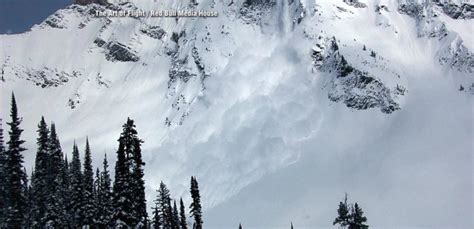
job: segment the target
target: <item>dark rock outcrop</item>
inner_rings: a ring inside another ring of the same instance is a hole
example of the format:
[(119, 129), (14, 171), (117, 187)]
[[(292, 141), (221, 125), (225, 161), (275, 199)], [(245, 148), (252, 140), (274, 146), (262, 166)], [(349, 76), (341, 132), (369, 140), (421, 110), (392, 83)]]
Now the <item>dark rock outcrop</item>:
[(343, 0), (345, 3), (356, 8), (366, 8), (367, 6), (366, 4), (361, 2), (358, 0)]
[(59, 12), (57, 12), (47, 18), (46, 19), (43, 23), (53, 28), (62, 29), (66, 28), (66, 24), (67, 24), (65, 20), (64, 15)]
[(107, 0), (74, 0), (74, 4), (83, 5), (93, 4), (93, 3), (102, 5), (106, 5), (108, 4)]
[(454, 19), (473, 19), (474, 17), (474, 5), (469, 4), (465, 3), (460, 5), (457, 4), (447, 3), (441, 5), (444, 13), (450, 17)]
[(2, 75), (1, 80), (5, 81), (4, 75), (11, 76), (28, 81), (39, 87), (43, 88), (58, 87), (64, 85), (69, 82), (70, 79), (80, 77), (81, 73), (77, 71), (67, 72), (45, 67), (38, 69), (27, 67), (13, 62), (5, 63), (1, 70)]
[(272, 10), (275, 5), (276, 7), (276, 1), (274, 0), (245, 0), (242, 6), (239, 11), (240, 15), (240, 17), (245, 23), (250, 24), (256, 24), (258, 25), (262, 23), (263, 18), (267, 17), (272, 14)]
[(140, 31), (145, 34), (152, 38), (157, 39), (161, 39), (166, 33), (163, 29), (158, 26), (149, 26), (149, 27), (141, 29)]
[[(371, 108), (378, 108), (384, 113), (389, 114), (401, 108), (394, 99), (395, 94), (402, 96), (405, 90), (400, 86), (393, 92), (382, 82), (374, 76), (367, 72), (359, 70), (351, 65), (339, 51), (339, 47), (334, 37), (330, 39), (326, 39), (323, 43), (315, 45), (312, 52), (313, 66), (320, 71), (334, 74), (336, 77), (330, 81), (329, 86), (328, 98), (334, 102), (341, 102), (351, 109), (364, 110)], [(401, 93), (397, 93), (398, 89)]]
[(470, 73), (474, 72), (474, 54), (464, 45), (464, 41), (454, 32), (448, 30), (446, 24), (438, 18), (439, 14), (445, 14), (454, 19), (472, 19), (474, 16), (474, 6), (466, 3), (460, 4), (438, 2), (440, 1), (427, 2), (422, 4), (414, 1), (410, 1), (399, 5), (399, 12), (411, 16), (416, 20), (418, 33), (418, 37), (426, 37), (442, 41), (445, 45), (440, 48), (437, 53), (438, 62), (443, 65), (446, 65), (455, 70), (462, 72)]
[(474, 55), (463, 43), (461, 38), (457, 37), (448, 45), (444, 48), (439, 51), (437, 55), (441, 64), (450, 66), (453, 69), (455, 69), (461, 72), (470, 73), (474, 73)]
[(109, 42), (105, 48), (106, 49), (106, 53), (105, 55), (107, 60), (111, 61), (132, 62), (137, 62), (139, 59), (139, 57), (134, 50), (127, 46), (121, 43), (117, 42)]

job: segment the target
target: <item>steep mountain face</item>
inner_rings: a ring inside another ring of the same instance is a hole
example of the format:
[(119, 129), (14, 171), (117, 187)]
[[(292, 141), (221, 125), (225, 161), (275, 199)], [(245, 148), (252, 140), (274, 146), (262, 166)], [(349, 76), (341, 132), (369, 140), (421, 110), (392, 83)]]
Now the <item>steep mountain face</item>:
[[(411, 1), (400, 3), (399, 11), (412, 17), (416, 20), (418, 33), (418, 37), (427, 37), (431, 39), (436, 39), (441, 43), (436, 51), (436, 56), (440, 64), (449, 66), (461, 72), (474, 73), (474, 64), (473, 53), (464, 44), (457, 33), (448, 29), (446, 22), (441, 19), (445, 15), (454, 19), (472, 19), (472, 15), (474, 12), (474, 6), (470, 4), (464, 3), (459, 4), (439, 2), (430, 3)], [(469, 43), (473, 43), (471, 39)]]
[[(0, 35), (1, 97), (2, 117), (7, 115), (9, 91), (15, 90), (23, 116), (30, 152), (26, 155), (27, 163), (32, 163), (36, 123), (42, 114), (57, 123), (64, 149), (88, 135), (96, 155), (94, 159), (99, 165), (102, 150), (113, 154), (122, 122), (129, 116), (135, 119), (143, 140), (148, 200), (152, 199), (160, 181), (170, 184), (171, 190), (179, 190), (173, 195), (186, 197), (189, 176), (196, 175), (203, 187), (204, 206), (209, 213), (204, 220), (210, 228), (233, 228), (239, 221), (258, 228), (279, 228), (292, 221), (304, 227), (330, 227), (338, 200), (347, 190), (365, 205), (371, 225), (381, 228), (471, 226), (472, 201), (472, 106), (474, 90), (473, 33), (472, 29), (473, 1), (363, 0), (311, 1), (307, 0), (135, 1), (82, 2), (58, 11), (25, 34)], [(172, 9), (212, 10), (218, 12), (219, 17), (141, 17), (133, 12)], [(97, 12), (132, 12), (129, 16), (97, 16)], [(414, 198), (413, 190), (430, 193), (423, 199)], [(273, 187), (280, 187), (273, 198), (265, 198)], [(443, 211), (431, 205), (442, 199)]]

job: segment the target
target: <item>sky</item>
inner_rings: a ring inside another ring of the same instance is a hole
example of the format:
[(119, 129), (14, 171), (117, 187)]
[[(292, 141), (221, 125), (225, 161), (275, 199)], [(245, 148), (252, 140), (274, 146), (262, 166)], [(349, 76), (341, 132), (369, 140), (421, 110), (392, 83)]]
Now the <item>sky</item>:
[(33, 25), (38, 24), (46, 18), (57, 10), (66, 6), (70, 4), (72, 0), (0, 0), (0, 34), (12, 33), (16, 34), (25, 32), (29, 30)]

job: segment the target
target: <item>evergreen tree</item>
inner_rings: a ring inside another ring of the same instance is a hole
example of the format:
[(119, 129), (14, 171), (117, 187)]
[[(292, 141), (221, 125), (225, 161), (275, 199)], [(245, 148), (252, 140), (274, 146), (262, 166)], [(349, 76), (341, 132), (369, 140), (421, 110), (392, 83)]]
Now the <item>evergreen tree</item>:
[(81, 164), (79, 155), (79, 151), (75, 142), (73, 148), (73, 156), (70, 168), (70, 199), (69, 206), (71, 217), (72, 224), (71, 226), (75, 228), (82, 227), (84, 219), (84, 215), (82, 210), (83, 200), (83, 190), (82, 181), (83, 181), (81, 169)]
[(291, 229), (294, 229), (293, 224), (291, 221)]
[(161, 225), (163, 229), (172, 229), (172, 210), (171, 203), (170, 192), (166, 185), (162, 182), (161, 181), (159, 189), (157, 190), (158, 194), (155, 203), (158, 207), (159, 217), (161, 221), (160, 220), (160, 225)]
[(64, 196), (63, 194), (64, 202), (65, 213), (66, 219), (65, 224), (67, 225), (66, 228), (67, 228), (71, 227), (72, 223), (72, 211), (71, 206), (69, 203), (71, 202), (71, 198), (70, 193), (71, 195), (70, 179), (70, 175), (69, 164), (68, 159), (66, 154), (64, 157), (63, 166), (63, 170), (61, 173), (63, 183), (61, 189), (63, 190)]
[(372, 50), (370, 56), (374, 58), (376, 57), (376, 53), (373, 51)]
[(130, 186), (132, 194), (132, 209), (134, 217), (138, 221), (135, 223), (140, 223), (145, 224), (147, 217), (146, 206), (144, 176), (143, 167), (145, 164), (142, 159), (141, 150), (141, 144), (144, 142), (138, 138), (138, 133), (135, 126), (134, 121), (128, 118), (126, 123), (123, 127), (123, 132), (119, 141), (123, 141), (126, 154), (126, 156), (128, 159), (130, 167)]
[(176, 201), (174, 200), (172, 211), (172, 228), (175, 229), (180, 229), (179, 226), (180, 224), (179, 215), (177, 207)]
[(111, 180), (108, 168), (108, 163), (106, 154), (105, 156), (104, 154), (103, 169), (100, 175), (100, 180), (99, 184), (97, 197), (98, 201), (98, 208), (97, 212), (98, 224), (101, 228), (107, 227), (110, 223), (113, 212), (112, 198), (111, 185)]
[(242, 226), (240, 222), (239, 225), (239, 229), (242, 229)]
[(0, 152), (4, 152), (4, 144), (3, 129), (3, 124), (2, 126), (3, 121), (0, 117)]
[(5, 152), (3, 134), (2, 120), (0, 117), (0, 228), (3, 228), (7, 226), (4, 224), (6, 215), (6, 210), (7, 190), (7, 186), (6, 161), (7, 157)]
[[(117, 199), (115, 211), (120, 215), (116, 215), (116, 217), (121, 217), (121, 223), (125, 222), (128, 226), (139, 227), (146, 227), (147, 219), (146, 205), (143, 168), (144, 164), (141, 154), (141, 144), (144, 142), (138, 138), (138, 133), (135, 127), (134, 121), (128, 118), (126, 123), (123, 126), (123, 131), (120, 136), (119, 141), (118, 157), (122, 158), (117, 160), (116, 171), (120, 170), (118, 175), (119, 181), (114, 182), (114, 192), (117, 191)], [(121, 190), (115, 187), (115, 184), (122, 187)]]
[(59, 138), (56, 131), (55, 125), (53, 122), (50, 129), (49, 146), (49, 158), (47, 179), (48, 189), (49, 195), (47, 195), (46, 209), (46, 216), (45, 216), (48, 226), (56, 228), (63, 227), (67, 227), (67, 216), (65, 207), (66, 201), (65, 199), (68, 194), (64, 188), (64, 171), (63, 154), (60, 143)]
[(6, 164), (7, 192), (7, 208), (8, 210), (5, 221), (7, 228), (21, 228), (23, 224), (26, 212), (26, 204), (27, 204), (24, 193), (24, 181), (26, 177), (22, 163), (23, 163), (23, 158), (22, 151), (26, 150), (22, 145), (25, 141), (21, 139), (21, 134), (23, 131), (20, 127), (22, 120), (18, 115), (18, 111), (14, 95), (12, 93), (11, 106), (11, 110), (10, 114), (11, 118), (11, 122), (7, 123), (10, 127), (9, 136)]
[(200, 198), (198, 183), (195, 177), (191, 176), (191, 186), (190, 191), (191, 193), (192, 203), (190, 206), (190, 211), (191, 215), (194, 219), (194, 223), (193, 228), (196, 229), (202, 229), (203, 220), (202, 219), (202, 212)]
[(158, 203), (155, 200), (155, 207), (153, 209), (153, 213), (152, 211), (153, 217), (152, 221), (153, 227), (155, 229), (161, 229), (161, 225), (160, 210)]
[(180, 227), (182, 229), (187, 229), (187, 225), (185, 211), (185, 206), (184, 206), (182, 198), (180, 198)]
[[(30, 227), (31, 225), (31, 215), (29, 210), (28, 212), (28, 207), (32, 202), (32, 198), (30, 190), (30, 187), (28, 183), (28, 177), (25, 175), (22, 180), (22, 193), (21, 193), (23, 197), (26, 201), (25, 208), (25, 214), (23, 217), (23, 226), (26, 227)], [(26, 174), (26, 170), (24, 166), (23, 169), (23, 174)]]
[(113, 219), (113, 223), (115, 227), (125, 226), (129, 227), (132, 225), (133, 219), (131, 204), (130, 179), (129, 172), (129, 166), (126, 160), (125, 152), (124, 147), (124, 143), (119, 140), (119, 147), (117, 151), (117, 159), (115, 167), (115, 176), (113, 188), (113, 200), (114, 208)]
[(94, 210), (95, 209), (94, 204), (94, 182), (93, 175), (94, 177), (92, 165), (91, 152), (88, 137), (86, 141), (84, 161), (84, 169), (82, 183), (83, 198), (82, 207), (84, 220), (83, 224), (91, 226), (94, 222), (95, 213)]
[(351, 210), (351, 222), (349, 226), (349, 229), (365, 229), (369, 227), (369, 226), (365, 224), (367, 222), (367, 218), (363, 215), (363, 211), (362, 210), (356, 202)]
[(101, 180), (101, 173), (99, 168), (96, 168), (95, 179), (94, 177), (93, 195), (94, 213), (95, 211), (94, 220), (93, 218), (94, 225), (99, 225), (100, 221), (99, 215), (100, 211), (100, 202), (101, 202), (99, 198), (101, 190), (100, 185), (102, 181)]
[(45, 121), (43, 116), (42, 117), (37, 130), (38, 134), (37, 143), (38, 146), (35, 161), (35, 168), (32, 179), (32, 194), (35, 198), (33, 199), (32, 208), (32, 226), (35, 227), (41, 228), (45, 227), (46, 223), (45, 218), (47, 198), (50, 193), (48, 189), (49, 189), (48, 179), (49, 161), (49, 130)]
[(347, 200), (347, 193), (346, 193), (344, 198), (344, 202), (340, 202), (339, 205), (337, 212), (338, 216), (335, 219), (333, 223), (333, 225), (339, 224), (341, 227), (345, 227), (349, 225), (350, 223), (350, 217), (349, 206)]
[(343, 228), (354, 229), (367, 229), (369, 226), (365, 224), (367, 222), (367, 218), (363, 215), (363, 211), (362, 210), (356, 202), (353, 206), (347, 203), (347, 194), (345, 194), (344, 202), (340, 202), (338, 210), (338, 215), (335, 220), (334, 219), (333, 225), (339, 224), (339, 226)]
[[(34, 198), (32, 194), (31, 181), (29, 183), (27, 175), (23, 179), (23, 194), (26, 201), (26, 206), (32, 206), (33, 204), (33, 200)], [(24, 220), (23, 224), (24, 228), (31, 228), (33, 224), (32, 218), (32, 208), (28, 208), (25, 212)], [(31, 176), (29, 177), (33, 177), (34, 170), (32, 168)], [(24, 170), (24, 174), (27, 174), (25, 167)]]
[(173, 216), (173, 207), (171, 203), (171, 198), (169, 198), (166, 210), (166, 216), (168, 216), (164, 219), (166, 220), (168, 225), (170, 225), (166, 228), (175, 229), (175, 224)]

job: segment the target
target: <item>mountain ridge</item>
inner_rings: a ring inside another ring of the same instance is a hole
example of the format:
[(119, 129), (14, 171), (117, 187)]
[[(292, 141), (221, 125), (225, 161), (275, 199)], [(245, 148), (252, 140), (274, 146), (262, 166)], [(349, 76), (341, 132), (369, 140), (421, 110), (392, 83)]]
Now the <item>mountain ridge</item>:
[[(205, 209), (221, 206), (246, 187), (259, 184), (260, 180), (297, 163), (309, 155), (316, 161), (318, 154), (327, 155), (310, 147), (332, 128), (346, 144), (361, 147), (366, 143), (364, 138), (379, 134), (395, 140), (404, 134), (394, 126), (386, 126), (401, 117), (428, 125), (432, 121), (414, 117), (419, 95), (411, 99), (412, 94), (423, 94), (423, 90), (429, 91), (439, 104), (423, 101), (423, 108), (437, 110), (436, 106), (446, 107), (461, 110), (452, 115), (461, 121), (450, 121), (454, 129), (466, 134), (457, 139), (449, 138), (451, 143), (462, 144), (452, 157), (470, 158), (462, 150), (469, 151), (469, 121), (462, 112), (468, 112), (474, 92), (472, 41), (470, 42), (472, 2), (464, 1), (455, 4), (458, 8), (447, 9), (442, 2), (428, 4), (423, 1), (295, 1), (200, 1), (196, 3), (171, 1), (149, 2), (145, 1), (113, 2), (109, 5), (73, 5), (58, 11), (27, 33), (16, 35), (1, 35), (0, 62), (2, 69), (2, 92), (14, 90), (24, 102), (25, 125), (34, 126), (39, 113), (55, 121), (64, 135), (63, 144), (70, 145), (74, 139), (87, 134), (96, 138), (97, 151), (113, 152), (114, 146), (107, 142), (114, 142), (118, 130), (114, 129), (128, 116), (137, 117), (138, 128), (144, 135), (148, 196), (154, 195), (153, 190), (162, 178), (174, 190), (184, 190), (188, 174), (195, 174), (204, 182)], [(219, 11), (218, 18), (94, 18), (96, 10), (170, 9), (171, 8), (213, 9)], [(376, 225), (390, 224), (390, 218), (378, 219)], [(458, 178), (461, 186), (466, 188), (468, 176)], [(449, 208), (461, 207), (469, 212), (468, 206), (455, 202)], [(334, 117), (338, 112), (345, 121), (342, 127)], [(431, 87), (437, 88), (450, 98), (438, 96)], [(337, 190), (330, 198), (340, 198), (344, 190)], [(2, 97), (2, 110), (7, 110), (7, 98)], [(48, 110), (43, 107), (46, 99), (54, 109)], [(26, 132), (31, 145), (35, 134)], [(321, 218), (310, 216), (309, 224)], [(421, 143), (411, 142), (414, 147), (422, 148)], [(469, 171), (468, 165), (462, 164), (462, 171)], [(434, 160), (439, 160), (441, 153), (436, 152)], [(94, 127), (104, 124), (103, 131)], [(447, 175), (460, 174), (446, 170)], [(374, 158), (361, 156), (361, 161)], [(359, 130), (365, 126), (373, 131)], [(467, 123), (463, 130), (459, 122)], [(350, 146), (340, 146), (349, 152)], [(335, 168), (342, 169), (330, 159)], [(340, 154), (351, 157), (350, 152)], [(405, 161), (409, 154), (402, 154)], [(30, 154), (26, 161), (33, 161)], [(336, 148), (327, 152), (339, 152)]]

